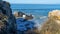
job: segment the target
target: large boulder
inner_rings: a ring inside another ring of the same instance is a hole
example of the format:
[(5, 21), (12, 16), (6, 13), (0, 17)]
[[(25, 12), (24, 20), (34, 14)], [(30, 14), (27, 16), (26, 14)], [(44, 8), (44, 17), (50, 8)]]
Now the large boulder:
[(36, 24), (32, 21), (30, 21), (23, 19), (25, 18), (18, 18), (17, 20), (16, 18), (17, 29), (17, 33), (22, 34), (22, 33), (25, 34), (33, 34), (33, 31), (35, 34), (34, 29), (37, 27), (33, 26)]
[(44, 23), (40, 31), (40, 34), (60, 34), (60, 10), (54, 10), (50, 12), (49, 12), (48, 16), (48, 20)]
[[(12, 14), (12, 9), (11, 11), (10, 4), (9, 3), (5, 1), (1, 1), (0, 4), (0, 12), (2, 12), (2, 14), (6, 15), (8, 17), (6, 27), (5, 31), (8, 32), (5, 34), (14, 34), (15, 30), (15, 18)], [(1, 16), (0, 15), (0, 17), (1, 17)], [(2, 18), (2, 20), (3, 20), (3, 19)], [(3, 31), (3, 33), (4, 33), (4, 32)]]

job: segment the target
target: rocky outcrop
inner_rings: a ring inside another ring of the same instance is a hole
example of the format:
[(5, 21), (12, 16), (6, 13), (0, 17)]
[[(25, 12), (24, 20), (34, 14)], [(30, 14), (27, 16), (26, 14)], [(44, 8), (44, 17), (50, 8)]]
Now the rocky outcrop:
[(33, 17), (30, 13), (30, 15), (26, 15), (25, 19), (29, 20), (33, 19)]
[(21, 17), (28, 20), (33, 19), (33, 16), (31, 15), (26, 15), (25, 13), (16, 11), (15, 10), (14, 15), (16, 18), (19, 18)]
[[(0, 12), (2, 12), (2, 14), (6, 15), (9, 18), (7, 19), (7, 24), (6, 24), (6, 27), (5, 27), (6, 29), (4, 29), (7, 33), (6, 34), (14, 34), (14, 31), (15, 31), (15, 17), (12, 15), (12, 11), (10, 7), (10, 4), (8, 2), (5, 1), (2, 1), (0, 2)], [(0, 14), (1, 15), (1, 14)], [(1, 17), (1, 16), (0, 17)], [(2, 19), (3, 20), (3, 19)], [(4, 33), (4, 32), (3, 33)]]
[(60, 10), (54, 10), (50, 12), (49, 11), (48, 17), (48, 21), (47, 19), (46, 23), (44, 23), (40, 31), (40, 34), (60, 34)]
[(16, 18), (20, 17), (24, 17), (22, 16), (25, 15), (25, 13), (16, 11), (15, 10), (14, 15)]

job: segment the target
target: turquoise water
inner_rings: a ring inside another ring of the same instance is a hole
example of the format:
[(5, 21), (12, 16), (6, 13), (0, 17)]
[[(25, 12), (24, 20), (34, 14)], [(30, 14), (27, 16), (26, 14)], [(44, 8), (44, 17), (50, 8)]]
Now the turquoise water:
[[(59, 10), (60, 9), (60, 5), (56, 4), (49, 4), (51, 5), (47, 4), (11, 4), (12, 12), (16, 11), (20, 11), (26, 13), (27, 14), (31, 14), (35, 16), (35, 20), (39, 22), (41, 22), (45, 19), (46, 19), (49, 11), (55, 10)], [(44, 18), (39, 18), (42, 17)]]

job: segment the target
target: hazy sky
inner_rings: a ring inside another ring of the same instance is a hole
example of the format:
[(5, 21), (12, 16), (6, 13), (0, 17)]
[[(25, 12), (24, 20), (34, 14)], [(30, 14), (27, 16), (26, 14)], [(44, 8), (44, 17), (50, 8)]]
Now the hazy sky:
[(4, 0), (9, 2), (12, 3), (24, 4), (60, 4), (60, 0)]

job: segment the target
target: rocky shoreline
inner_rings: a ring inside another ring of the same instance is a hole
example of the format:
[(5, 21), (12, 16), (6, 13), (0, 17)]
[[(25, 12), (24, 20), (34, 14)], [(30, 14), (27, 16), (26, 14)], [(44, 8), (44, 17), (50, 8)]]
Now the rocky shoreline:
[[(44, 23), (43, 24), (39, 30), (38, 27), (33, 26), (36, 25), (34, 21), (28, 21), (34, 18), (32, 15), (33, 14), (28, 15), (22, 12), (18, 11), (14, 12), (14, 14), (12, 14), (12, 9), (10, 8), (10, 4), (8, 2), (0, 0), (0, 34), (60, 34), (60, 10), (54, 10), (48, 13), (48, 18), (47, 16), (48, 20)], [(45, 18), (46, 16), (42, 17), (40, 18)]]

